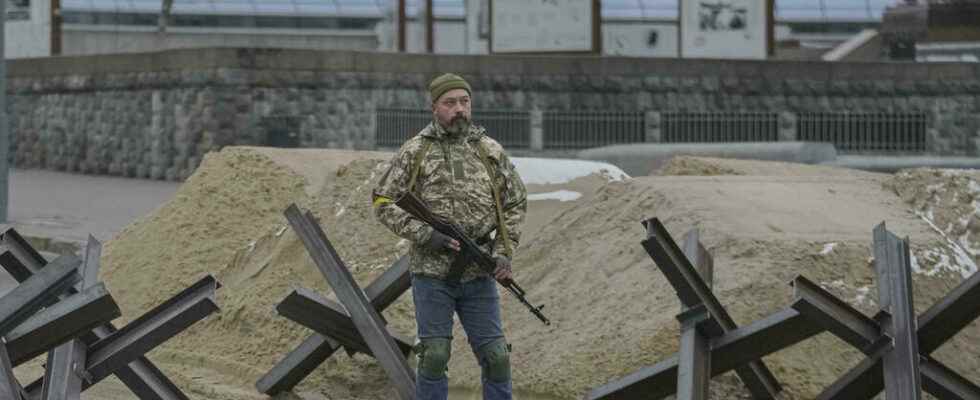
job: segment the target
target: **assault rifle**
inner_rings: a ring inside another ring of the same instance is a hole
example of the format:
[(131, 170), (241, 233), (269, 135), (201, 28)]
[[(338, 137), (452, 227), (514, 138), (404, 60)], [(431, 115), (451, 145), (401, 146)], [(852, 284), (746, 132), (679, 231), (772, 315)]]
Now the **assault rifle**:
[[(473, 262), (485, 271), (492, 274), (496, 269), (496, 260), (486, 252), (482, 250), (476, 242), (467, 236), (457, 224), (434, 215), (428, 207), (412, 193), (408, 192), (394, 203), (416, 218), (429, 225), (435, 230), (456, 240), (460, 243), (460, 250), (453, 265), (465, 266)], [(546, 325), (550, 325), (550, 321), (542, 314), (543, 305), (535, 307), (526, 299), (524, 290), (512, 279), (497, 281), (514, 295), (518, 300), (528, 308), (530, 312)]]

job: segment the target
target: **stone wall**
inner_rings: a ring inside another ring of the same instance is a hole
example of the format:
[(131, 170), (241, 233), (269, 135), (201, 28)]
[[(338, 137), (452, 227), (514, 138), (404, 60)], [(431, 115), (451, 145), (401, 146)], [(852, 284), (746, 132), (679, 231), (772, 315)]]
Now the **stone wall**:
[(829, 111), (926, 112), (930, 117), (929, 153), (940, 155), (979, 155), (980, 124), (980, 64), (819, 63), (576, 57), (486, 56), (442, 56), (326, 51), (247, 49), (202, 49), (106, 56), (63, 57), (9, 61), (8, 110), (11, 116), (13, 159), (17, 166), (160, 179), (180, 179), (189, 175), (207, 152), (229, 145), (269, 143), (270, 124), (287, 123), (298, 127), (300, 147), (374, 149), (374, 109), (383, 107), (426, 108), (426, 82), (440, 71), (455, 71), (465, 76), (475, 89), (475, 107), (485, 109), (668, 111), (767, 111), (785, 113)]

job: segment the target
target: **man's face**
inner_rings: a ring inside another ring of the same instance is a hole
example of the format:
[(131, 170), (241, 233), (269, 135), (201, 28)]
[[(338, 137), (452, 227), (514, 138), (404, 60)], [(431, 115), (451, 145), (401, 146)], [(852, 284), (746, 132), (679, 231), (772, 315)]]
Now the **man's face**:
[(463, 89), (454, 89), (445, 93), (432, 104), (433, 113), (438, 123), (449, 131), (454, 133), (458, 133), (460, 129), (468, 127), (471, 119), (471, 105), (469, 93)]

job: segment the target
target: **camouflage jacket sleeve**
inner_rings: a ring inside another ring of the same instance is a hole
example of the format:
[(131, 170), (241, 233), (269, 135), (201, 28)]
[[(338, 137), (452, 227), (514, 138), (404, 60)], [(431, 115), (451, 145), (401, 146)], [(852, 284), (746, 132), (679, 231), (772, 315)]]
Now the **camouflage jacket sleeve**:
[(522, 227), (527, 209), (527, 195), (525, 186), (515, 167), (507, 156), (501, 152), (497, 158), (499, 172), (502, 179), (498, 184), (501, 189), (500, 194), (503, 212), (503, 220), (506, 227), (510, 246), (511, 254), (507, 254), (506, 248), (503, 241), (498, 232), (498, 237), (495, 241), (494, 254), (504, 255), (512, 259), (521, 239), (522, 233)]
[(404, 144), (397, 154), (392, 158), (389, 168), (379, 181), (373, 192), (373, 206), (376, 218), (398, 236), (418, 244), (427, 242), (431, 236), (432, 228), (412, 216), (397, 206), (394, 202), (402, 196), (408, 188), (416, 153), (421, 150), (422, 140), (416, 137)]

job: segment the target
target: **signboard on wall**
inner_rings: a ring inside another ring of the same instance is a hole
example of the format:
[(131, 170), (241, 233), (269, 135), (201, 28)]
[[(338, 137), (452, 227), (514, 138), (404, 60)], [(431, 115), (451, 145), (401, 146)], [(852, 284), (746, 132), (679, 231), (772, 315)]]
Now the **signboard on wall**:
[(1, 0), (6, 2), (6, 20), (11, 21), (19, 21), (30, 20), (30, 9), (31, 5), (30, 0)]
[(606, 24), (602, 27), (603, 54), (607, 55), (641, 57), (655, 57), (674, 58), (678, 57), (678, 27), (675, 21), (669, 22), (645, 22)]
[(765, 59), (769, 52), (771, 23), (771, 8), (772, 0), (682, 0), (681, 5), (681, 57), (688, 58), (760, 59)]
[(490, 53), (589, 52), (596, 53), (600, 52), (599, 13), (599, 0), (489, 0), (490, 14)]

